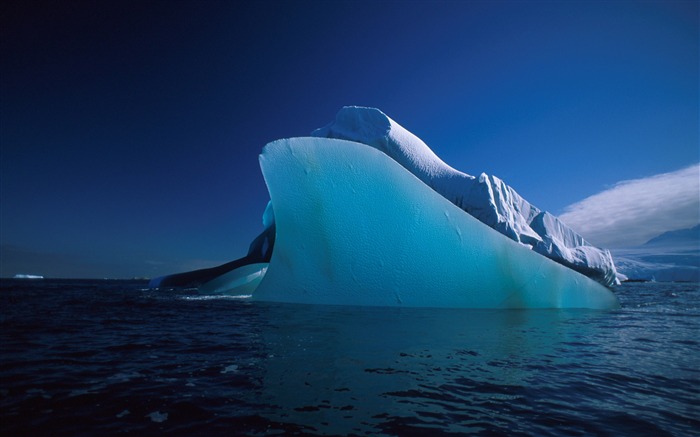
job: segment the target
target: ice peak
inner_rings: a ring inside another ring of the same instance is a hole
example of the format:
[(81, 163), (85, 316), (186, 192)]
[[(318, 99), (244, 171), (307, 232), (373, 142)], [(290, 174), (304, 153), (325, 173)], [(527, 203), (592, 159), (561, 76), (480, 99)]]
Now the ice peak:
[[(511, 187), (497, 177), (483, 173), (476, 178), (453, 168), (440, 159), (426, 143), (378, 109), (355, 106), (346, 106), (339, 111), (334, 121), (322, 128), (313, 131), (312, 136), (347, 140), (365, 144), (382, 151), (448, 200), (474, 217), (512, 239), (531, 247), (539, 253), (565, 265), (593, 277), (608, 286), (616, 283), (614, 266), (611, 255), (603, 250), (591, 246), (579, 235), (551, 214), (543, 212), (525, 200)], [(582, 250), (573, 250), (583, 246)]]

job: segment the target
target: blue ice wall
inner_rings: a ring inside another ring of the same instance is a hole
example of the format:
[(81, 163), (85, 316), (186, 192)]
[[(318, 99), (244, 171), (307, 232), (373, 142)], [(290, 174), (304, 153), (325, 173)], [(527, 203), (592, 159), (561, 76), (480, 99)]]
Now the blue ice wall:
[(383, 153), (367, 145), (343, 140), (316, 138), (293, 138), (276, 141), (267, 145), (260, 157), (261, 168), (270, 193), (276, 228), (276, 241), (267, 272), (252, 296), (255, 300), (326, 304), (431, 307), (499, 308), (616, 308), (619, 302), (610, 290), (585, 276), (546, 258), (515, 242), (474, 218), (434, 191), (406, 169)]

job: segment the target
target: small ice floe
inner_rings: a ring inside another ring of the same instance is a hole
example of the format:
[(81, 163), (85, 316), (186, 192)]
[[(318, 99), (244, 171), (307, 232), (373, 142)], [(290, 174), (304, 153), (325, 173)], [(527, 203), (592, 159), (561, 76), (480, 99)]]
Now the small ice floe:
[(128, 410), (123, 410), (123, 411), (117, 414), (116, 416), (117, 418), (121, 418), (126, 416), (130, 414), (130, 411)]
[(238, 366), (234, 364), (226, 367), (219, 373), (221, 373), (223, 374), (231, 372), (237, 372), (238, 370)]
[(154, 412), (148, 414), (146, 417), (150, 417), (150, 418), (152, 422), (161, 423), (167, 420), (168, 418), (168, 413), (162, 413), (158, 411), (154, 411)]

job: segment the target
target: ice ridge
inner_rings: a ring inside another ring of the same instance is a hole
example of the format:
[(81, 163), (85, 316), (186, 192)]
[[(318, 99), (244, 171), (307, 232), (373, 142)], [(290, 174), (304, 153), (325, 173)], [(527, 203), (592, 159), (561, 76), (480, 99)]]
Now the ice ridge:
[(311, 136), (348, 140), (368, 145), (383, 152), (416, 176), (423, 182), (455, 205), (474, 217), (513, 240), (529, 247), (534, 251), (583, 274), (608, 287), (619, 283), (613, 260), (609, 251), (592, 246), (582, 237), (554, 216), (535, 207), (499, 178), (483, 173), (476, 177), (457, 170), (445, 163), (419, 138), (378, 109), (365, 107), (349, 106), (341, 109), (333, 122), (312, 132)]

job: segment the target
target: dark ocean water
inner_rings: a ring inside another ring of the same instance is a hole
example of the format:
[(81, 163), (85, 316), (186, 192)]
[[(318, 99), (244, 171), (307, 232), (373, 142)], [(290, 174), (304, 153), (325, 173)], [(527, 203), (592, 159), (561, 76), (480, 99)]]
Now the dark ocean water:
[(635, 283), (617, 287), (623, 309), (610, 312), (574, 310), (492, 311), (311, 306), (255, 303), (241, 299), (199, 296), (190, 291), (149, 291), (142, 282), (114, 281), (2, 280), (0, 328), (0, 430), (3, 435), (60, 435), (159, 434), (262, 435), (266, 434), (401, 435), (479, 434), (488, 435), (700, 435), (700, 292), (698, 284)]

